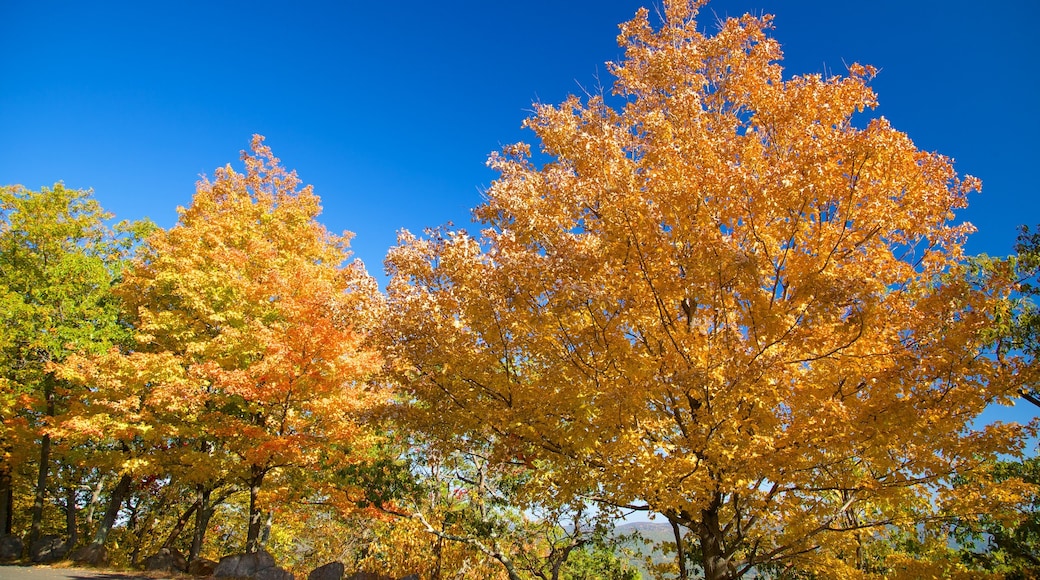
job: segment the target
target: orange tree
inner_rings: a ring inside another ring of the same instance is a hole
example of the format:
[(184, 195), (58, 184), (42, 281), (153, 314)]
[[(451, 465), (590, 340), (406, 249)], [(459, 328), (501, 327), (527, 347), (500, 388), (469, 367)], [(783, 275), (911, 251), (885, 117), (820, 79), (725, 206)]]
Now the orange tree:
[(258, 135), (244, 154), (245, 175), (228, 166), (217, 170), (213, 181), (201, 180), (190, 207), (181, 210), (177, 225), (149, 236), (118, 289), (135, 329), (135, 346), (128, 352), (110, 351), (106, 356), (78, 358), (65, 366), (65, 373), (98, 388), (96, 395), (84, 403), (82, 424), (104, 425), (103, 431), (141, 449), (141, 456), (123, 464), (125, 469), (176, 474), (182, 482), (207, 492), (233, 479), (250, 492), (246, 550), (257, 550), (263, 524), (263, 485), (272, 473), (314, 468), (347, 459), (351, 445), (364, 444), (363, 414), (375, 400), (367, 379), (380, 360), (366, 344), (368, 331), (381, 304), (378, 288), (359, 260), (347, 263), (349, 235), (335, 236), (316, 221), (320, 201), (309, 186), (301, 188), (295, 173), (284, 170)]
[[(594, 493), (613, 505), (641, 505), (690, 532), (696, 564), (708, 579), (737, 578), (755, 567), (789, 568), (849, 577), (887, 569), (883, 560), (869, 558), (871, 543), (956, 511), (970, 518), (1011, 498), (1017, 486), (991, 486), (983, 467), (997, 453), (1017, 450), (1022, 436), (1020, 425), (972, 425), (985, 407), (1014, 398), (1014, 365), (1000, 365), (984, 353), (989, 327), (1012, 283), (995, 276), (983, 289), (966, 281), (962, 244), (972, 226), (951, 222), (979, 181), (957, 175), (948, 157), (922, 151), (881, 117), (856, 125), (854, 116), (875, 105), (870, 66), (851, 65), (847, 77), (798, 76), (785, 80), (768, 16), (728, 19), (712, 37), (698, 32), (696, 16), (704, 2), (666, 1), (661, 26), (652, 26), (645, 9), (620, 29), (625, 58), (609, 68), (617, 78), (613, 97), (570, 98), (559, 106), (539, 105), (526, 124), (543, 144), (537, 159), (526, 144), (511, 145), (488, 162), (500, 174), (475, 214), (486, 226), (478, 239), (462, 231), (434, 230), (424, 239), (405, 232), (389, 255), (388, 318), (395, 374), (418, 411), (415, 425), (449, 441), (494, 433), (498, 457), (532, 463), (541, 474), (528, 485), (557, 496)], [(974, 485), (951, 485), (955, 476)]]

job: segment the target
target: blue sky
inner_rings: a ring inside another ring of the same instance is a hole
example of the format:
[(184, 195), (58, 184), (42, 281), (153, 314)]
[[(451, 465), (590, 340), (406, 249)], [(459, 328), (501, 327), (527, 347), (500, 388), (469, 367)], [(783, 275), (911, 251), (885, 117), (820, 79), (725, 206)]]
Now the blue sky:
[[(70, 187), (93, 188), (101, 204), (121, 218), (149, 217), (164, 227), (174, 224), (176, 206), (189, 204), (197, 177), (236, 159), (254, 132), (265, 135), (274, 152), (324, 199), (323, 222), (333, 231), (355, 231), (354, 249), (374, 275), (382, 276), (382, 261), (399, 228), (416, 230), (450, 221), (462, 226), (494, 175), (483, 165), (488, 154), (503, 144), (533, 137), (519, 128), (534, 101), (557, 103), (570, 93), (612, 82), (603, 63), (620, 58), (616, 26), (633, 15), (643, 0), (532, 0), (525, 2), (200, 2), (61, 2), (45, 0), (0, 0), (0, 182), (37, 188), (61, 180)], [(878, 110), (923, 148), (953, 156), (960, 171), (983, 178), (984, 190), (961, 215), (980, 229), (968, 244), (971, 252), (1009, 254), (1018, 224), (1040, 222), (1035, 170), (1040, 164), (1036, 23), (1040, 17), (1040, 3), (1030, 0), (975, 2), (916, 0), (850, 3), (827, 0), (716, 0), (702, 10), (702, 25), (712, 30), (716, 16), (768, 12), (776, 15), (774, 33), (784, 47), (787, 73), (838, 72), (855, 60), (881, 69), (873, 84), (882, 103)]]
[[(321, 196), (326, 211), (320, 219), (333, 231), (355, 231), (354, 250), (375, 276), (382, 278), (382, 260), (400, 228), (416, 231), (450, 221), (462, 227), (494, 176), (483, 164), (488, 154), (502, 145), (533, 137), (519, 128), (534, 102), (557, 103), (569, 94), (612, 82), (603, 63), (620, 58), (616, 25), (631, 18), (643, 0), (594, 0), (334, 2), (300, 1), (63, 2), (48, 0), (0, 0), (0, 184), (19, 183), (34, 189), (61, 180), (69, 187), (92, 188), (101, 204), (122, 219), (150, 218), (166, 228), (176, 221), (176, 206), (189, 204), (197, 177), (238, 158), (253, 133), (263, 134), (277, 155)], [(713, 31), (716, 17), (765, 12), (776, 14), (774, 35), (784, 47), (786, 73), (843, 72), (847, 63), (861, 62), (881, 69), (873, 84), (881, 102), (874, 114), (886, 116), (923, 149), (953, 156), (960, 172), (980, 176), (985, 188), (959, 216), (979, 227), (967, 250), (1000, 255), (1010, 253), (1018, 224), (1040, 224), (1036, 170), (1040, 164), (1036, 22), (1040, 21), (1040, 4), (1034, 0), (880, 0), (854, 3), (829, 0), (715, 0), (702, 11), (701, 25)]]

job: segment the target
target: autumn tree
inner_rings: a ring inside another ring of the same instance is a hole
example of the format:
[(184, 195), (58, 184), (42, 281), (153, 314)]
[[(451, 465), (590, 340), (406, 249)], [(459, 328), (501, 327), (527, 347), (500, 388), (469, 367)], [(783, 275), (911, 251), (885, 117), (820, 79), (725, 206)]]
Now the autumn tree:
[[(982, 255), (973, 257), (972, 279), (983, 285), (991, 277), (1012, 276), (1017, 282), (1017, 292), (1006, 301), (1007, 305), (1003, 316), (993, 322), (992, 330), (998, 356), (1002, 358), (1005, 353), (1016, 352), (1024, 354), (1034, 365), (1040, 350), (1040, 311), (1035, 301), (1040, 294), (1040, 233), (1024, 225), (1019, 228), (1019, 234), (1014, 248), (1016, 253), (1003, 259)], [(1021, 382), (1020, 397), (1040, 408), (1040, 381), (1033, 375)]]
[(424, 239), (405, 232), (389, 255), (388, 320), (396, 378), (419, 413), (415, 426), (446, 439), (493, 433), (495, 457), (521, 459), (539, 466), (541, 475), (527, 485), (563, 497), (593, 493), (608, 504), (644, 506), (690, 534), (705, 579), (737, 578), (761, 565), (845, 578), (877, 572), (863, 556), (873, 542), (944, 518), (1000, 511), (1022, 486), (995, 487), (985, 467), (998, 452), (1017, 452), (1023, 431), (1018, 425), (972, 423), (987, 406), (1012, 402), (1021, 365), (1000, 365), (987, 351), (990, 327), (1013, 283), (1009, 277), (992, 276), (983, 287), (966, 281), (962, 245), (972, 226), (952, 221), (979, 180), (957, 175), (949, 158), (920, 150), (883, 118), (856, 116), (876, 105), (871, 66), (849, 65), (848, 76), (803, 75), (785, 79), (769, 16), (727, 19), (714, 36), (699, 32), (696, 17), (704, 1), (666, 1), (659, 27), (652, 25), (646, 9), (620, 28), (624, 59), (609, 66), (616, 79), (613, 94), (567, 99), (561, 106), (539, 105), (525, 124), (543, 144), (537, 157), (521, 142), (489, 158), (499, 176), (474, 214), (485, 225), (478, 239), (463, 231), (433, 230)]
[(0, 521), (0, 533), (12, 532), (12, 475), (16, 454), (27, 462), (26, 451), (34, 447), (37, 473), (28, 540), (32, 543), (41, 535), (54, 449), (52, 437), (56, 417), (67, 403), (69, 387), (54, 371), (53, 364), (62, 362), (71, 352), (100, 352), (126, 340), (129, 336), (111, 291), (134, 240), (150, 226), (145, 222), (108, 225), (112, 216), (103, 210), (90, 191), (70, 189), (60, 183), (35, 191), (20, 186), (0, 187), (0, 365)]
[(1024, 480), (1035, 486), (1032, 495), (1015, 508), (1022, 510), (1022, 518), (1015, 520), (1010, 524), (998, 518), (982, 518), (978, 521), (970, 521), (954, 530), (963, 558), (980, 563), (982, 568), (1003, 573), (1008, 578), (1033, 578), (1040, 574), (1040, 458), (1033, 457), (1022, 461), (1001, 461), (993, 467), (995, 478), (1001, 482), (1012, 478)]
[[(230, 165), (217, 170), (213, 180), (200, 181), (190, 207), (180, 210), (178, 224), (149, 237), (116, 291), (130, 310), (136, 338), (132, 350), (76, 359), (65, 370), (82, 382), (100, 384), (94, 417), (118, 422), (128, 440), (146, 443), (145, 462), (159, 462), (183, 475), (182, 481), (199, 489), (199, 500), (232, 478), (249, 493), (246, 550), (257, 550), (268, 507), (261, 492), (271, 476), (294, 469), (311, 469), (348, 456), (351, 446), (364, 444), (363, 412), (376, 400), (367, 380), (380, 361), (365, 341), (381, 303), (377, 287), (359, 260), (347, 263), (349, 234), (333, 235), (315, 220), (320, 212), (319, 198), (281, 165), (258, 135), (242, 157), (247, 172), (238, 174)], [(204, 515), (210, 506), (200, 505), (195, 514)], [(146, 451), (163, 448), (161, 455)]]

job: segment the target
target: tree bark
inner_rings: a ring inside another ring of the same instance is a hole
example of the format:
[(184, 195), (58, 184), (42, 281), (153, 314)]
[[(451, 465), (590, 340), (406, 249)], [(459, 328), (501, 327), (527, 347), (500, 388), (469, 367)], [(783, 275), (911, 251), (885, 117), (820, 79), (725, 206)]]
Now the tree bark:
[(701, 520), (698, 527), (698, 538), (700, 543), (704, 576), (704, 580), (732, 580), (733, 574), (724, 550), (723, 534), (719, 522), (719, 510), (721, 506), (721, 498), (717, 493), (711, 504), (701, 512)]
[(264, 478), (267, 470), (260, 466), (254, 465), (251, 468), (251, 477), (249, 483), (250, 500), (249, 513), (249, 517), (245, 550), (246, 553), (254, 553), (260, 548), (260, 535), (263, 524), (261, 514), (258, 498)]
[(91, 492), (90, 498), (86, 507), (85, 522), (88, 534), (93, 527), (94, 523), (94, 515), (96, 507), (100, 501), (100, 498), (103, 491), (104, 483), (106, 479), (106, 475), (100, 475), (96, 484)]
[(12, 470), (10, 462), (11, 447), (5, 445), (3, 451), (3, 456), (0, 460), (0, 535), (7, 535), (12, 533), (13, 523), (13, 491)]
[(190, 518), (200, 506), (200, 499), (197, 499), (188, 509), (184, 511), (175, 524), (161, 547), (168, 549), (172, 549), (176, 541), (179, 537)]
[[(43, 513), (46, 496), (46, 490), (49, 473), (49, 468), (51, 441), (49, 434), (44, 433), (41, 438), (39, 465), (33, 505), (31, 516), (31, 522), (28, 542), (30, 546), (39, 539), (42, 533), (42, 527)], [(45, 417), (53, 417), (55, 413), (54, 396), (54, 387), (52, 375), (48, 374), (43, 379), (45, 407)]]
[(140, 512), (140, 500), (136, 503), (132, 502), (132, 495), (127, 501), (127, 507), (130, 511), (130, 515), (127, 526), (128, 531), (132, 532), (135, 539), (131, 552), (130, 564), (132, 568), (136, 568), (140, 556), (142, 536), (146, 526), (141, 525), (139, 520)]
[(94, 535), (92, 543), (97, 546), (104, 545), (111, 530), (114, 525), (116, 518), (124, 500), (130, 489), (132, 481), (129, 474), (123, 474), (113, 490), (105, 513)]
[(78, 541), (77, 509), (76, 506), (76, 486), (70, 482), (66, 488), (66, 524), (67, 542), (70, 554)]
[(689, 575), (686, 560), (686, 555), (680, 527), (678, 521), (670, 515), (665, 514), (672, 528), (676, 549), (676, 557), (679, 571), (678, 580), (689, 580)]
[(195, 527), (188, 557), (188, 563), (193, 562), (198, 558), (202, 548), (208, 523), (213, 511), (209, 503), (211, 494), (211, 490), (200, 484), (196, 487), (197, 498), (196, 503), (198, 507), (195, 513)]

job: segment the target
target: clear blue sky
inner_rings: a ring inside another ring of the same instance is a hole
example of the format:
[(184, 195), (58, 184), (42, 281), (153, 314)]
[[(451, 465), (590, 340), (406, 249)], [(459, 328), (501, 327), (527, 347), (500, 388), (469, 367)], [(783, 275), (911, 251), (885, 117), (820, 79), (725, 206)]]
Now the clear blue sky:
[[(237, 159), (253, 133), (264, 134), (277, 157), (315, 187), (325, 206), (322, 220), (332, 231), (355, 231), (354, 249), (374, 275), (382, 276), (382, 260), (400, 227), (418, 231), (450, 220), (462, 226), (494, 175), (483, 165), (488, 153), (506, 143), (533, 137), (519, 128), (534, 101), (557, 103), (569, 93), (612, 82), (603, 63), (620, 57), (616, 26), (633, 15), (643, 0), (594, 0), (334, 2), (159, 2), (0, 0), (0, 183), (37, 188), (61, 180), (73, 188), (93, 188), (101, 204), (121, 218), (149, 217), (164, 227), (174, 224), (177, 205), (188, 205), (198, 176)], [(861, 4), (826, 0), (716, 0), (702, 12), (702, 24), (713, 30), (715, 16), (768, 12), (776, 15), (774, 33), (785, 49), (788, 74), (843, 70), (852, 61), (876, 65), (881, 71), (873, 84), (882, 103), (878, 110), (922, 147), (954, 157), (960, 171), (983, 178), (984, 190), (962, 215), (980, 229), (968, 246), (974, 252), (1009, 254), (1018, 224), (1040, 222), (1035, 171), (1040, 164), (1040, 90), (1036, 69), (1040, 54), (1035, 24), (1040, 18), (1040, 3), (1033, 0), (952, 1), (948, 0), (883, 0)]]
[[(263, 134), (276, 154), (322, 197), (325, 211), (321, 219), (332, 231), (355, 231), (354, 250), (373, 274), (382, 279), (382, 260), (400, 228), (416, 231), (450, 221), (462, 226), (494, 175), (483, 165), (488, 153), (506, 143), (532, 139), (520, 126), (534, 101), (557, 103), (570, 93), (612, 82), (603, 63), (620, 58), (616, 25), (631, 18), (643, 0), (593, 0), (333, 2), (197, 1), (168, 2), (0, 0), (0, 184), (19, 183), (34, 189), (61, 180), (69, 187), (92, 188), (102, 205), (122, 219), (149, 217), (165, 228), (175, 223), (177, 206), (189, 204), (197, 177), (238, 158), (253, 133)], [(882, 0), (855, 3), (830, 0), (715, 0), (702, 11), (702, 26), (714, 30), (716, 16), (769, 12), (776, 15), (774, 33), (784, 47), (786, 73), (843, 72), (846, 63), (861, 62), (881, 69), (873, 84), (881, 103), (877, 110), (924, 149), (954, 157), (959, 171), (981, 177), (985, 189), (960, 216), (979, 227), (967, 249), (999, 255), (1010, 253), (1018, 224), (1040, 224), (1036, 170), (1040, 165), (1040, 88), (1038, 80), (1040, 1)]]

